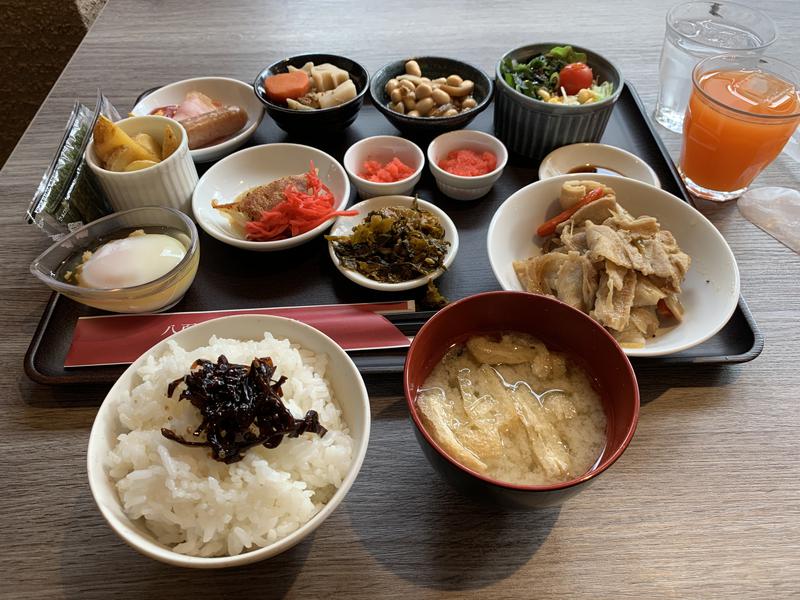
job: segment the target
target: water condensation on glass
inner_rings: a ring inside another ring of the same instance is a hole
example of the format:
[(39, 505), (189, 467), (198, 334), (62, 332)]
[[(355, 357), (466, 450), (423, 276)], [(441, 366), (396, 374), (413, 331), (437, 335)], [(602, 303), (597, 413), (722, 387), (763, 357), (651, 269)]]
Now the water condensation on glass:
[(660, 88), (654, 116), (657, 122), (677, 134), (682, 131), (683, 119), (692, 87), (691, 80), (692, 69), (703, 58), (733, 50), (749, 50), (760, 54), (774, 39), (774, 24), (765, 15), (754, 13), (763, 23), (764, 35), (734, 20), (738, 17), (745, 18), (736, 11), (751, 10), (741, 6), (734, 8), (731, 4), (699, 2), (696, 7), (688, 7), (705, 11), (703, 16), (676, 18), (667, 27), (659, 65)]
[[(753, 32), (736, 25), (710, 19), (694, 20), (687, 19), (677, 22), (673, 27), (689, 42), (694, 42), (715, 48), (726, 50), (756, 49), (763, 45), (763, 40)], [(692, 47), (687, 45), (687, 49), (691, 51)]]

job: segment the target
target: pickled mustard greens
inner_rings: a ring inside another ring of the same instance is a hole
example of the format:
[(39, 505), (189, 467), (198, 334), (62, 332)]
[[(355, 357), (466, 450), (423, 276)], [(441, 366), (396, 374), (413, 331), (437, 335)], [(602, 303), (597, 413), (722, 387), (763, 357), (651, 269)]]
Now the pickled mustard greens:
[(441, 292), (433, 281), (429, 281), (426, 286), (422, 297), (418, 300), (420, 308), (426, 310), (437, 310), (447, 305), (449, 301)]
[(453, 346), (436, 366), (418, 391), (415, 401), (424, 427), (444, 452), (461, 464), (477, 472), (497, 480), (517, 485), (544, 485), (571, 480), (587, 472), (601, 457), (606, 441), (606, 417), (599, 395), (594, 389), (588, 374), (565, 354), (550, 351), (541, 341), (527, 334), (507, 332), (501, 334), (473, 336), (464, 343)]
[[(167, 395), (171, 397), (179, 385), (186, 384), (178, 399), (185, 399), (201, 411), (202, 423), (191, 433), (198, 441), (185, 439), (170, 429), (162, 428), (161, 433), (166, 438), (187, 446), (211, 447), (214, 460), (229, 464), (243, 460), (246, 449), (259, 445), (269, 448), (277, 448), (285, 435), (296, 437), (308, 432), (324, 436), (327, 431), (319, 422), (317, 411), (309, 410), (303, 419), (296, 419), (282, 401), (282, 386), (287, 377), (273, 378), (276, 368), (271, 358), (255, 358), (249, 366), (230, 363), (224, 355), (220, 355), (216, 363), (203, 359), (194, 362), (190, 373), (169, 383)], [(205, 440), (199, 440), (201, 434), (205, 434)]]
[(420, 208), (416, 200), (410, 207), (390, 206), (369, 212), (361, 223), (355, 227), (350, 235), (342, 236), (327, 235), (326, 239), (332, 243), (334, 251), (344, 267), (357, 272), (375, 281), (386, 283), (398, 283), (408, 281), (432, 274), (443, 267), (444, 261), (450, 242), (445, 240), (445, 232), (441, 223), (432, 213)]

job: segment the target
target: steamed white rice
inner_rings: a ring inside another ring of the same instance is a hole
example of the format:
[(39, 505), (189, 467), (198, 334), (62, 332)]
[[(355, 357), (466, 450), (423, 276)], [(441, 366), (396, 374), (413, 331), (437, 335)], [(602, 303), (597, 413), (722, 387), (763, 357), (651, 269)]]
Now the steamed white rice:
[[(172, 341), (167, 352), (159, 358), (151, 358), (137, 371), (141, 381), (120, 400), (118, 413), (121, 424), (129, 432), (121, 434), (107, 461), (108, 472), (115, 482), (125, 513), (133, 520), (140, 519), (159, 541), (181, 553), (200, 556), (235, 555), (252, 548), (268, 545), (294, 532), (321, 509), (341, 484), (352, 461), (354, 444), (326, 379), (327, 356), (309, 351), (266, 333), (261, 342), (211, 338), (208, 346), (188, 352)], [(318, 412), (320, 423), (328, 430), (324, 437), (308, 433), (294, 439), (286, 437), (275, 450), (259, 446), (248, 450), (242, 461), (229, 465), (211, 459), (209, 448), (184, 446), (163, 437), (159, 429), (166, 426), (181, 435), (200, 424), (200, 412), (187, 400), (178, 401), (179, 390), (169, 399), (165, 393), (170, 382), (188, 373), (190, 366), (198, 357), (214, 361), (223, 353), (231, 363), (250, 364), (254, 357), (271, 357), (277, 368), (275, 377), (286, 376), (283, 401), (295, 417), (302, 418), (309, 409)]]

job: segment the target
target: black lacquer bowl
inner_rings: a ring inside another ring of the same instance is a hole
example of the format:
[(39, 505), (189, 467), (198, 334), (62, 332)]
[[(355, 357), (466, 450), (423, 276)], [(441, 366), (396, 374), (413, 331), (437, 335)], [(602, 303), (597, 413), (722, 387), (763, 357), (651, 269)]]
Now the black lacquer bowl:
[[(494, 91), (494, 83), (483, 71), (467, 63), (453, 59), (441, 57), (410, 57), (394, 61), (384, 66), (373, 75), (370, 82), (370, 97), (377, 109), (402, 133), (414, 136), (431, 138), (445, 132), (462, 128), (468, 124), (491, 103)], [(432, 79), (457, 74), (465, 80), (472, 80), (475, 85), (473, 96), (477, 102), (477, 107), (450, 117), (418, 117), (405, 115), (392, 111), (389, 107), (389, 97), (385, 90), (386, 84), (389, 80), (405, 73), (405, 63), (414, 59), (419, 65), (424, 76)]]
[[(267, 112), (279, 127), (288, 133), (304, 137), (321, 135), (343, 130), (354, 122), (362, 105), (369, 83), (369, 75), (363, 66), (351, 59), (339, 55), (313, 53), (298, 55), (278, 61), (262, 70), (254, 80), (253, 87), (256, 95), (265, 106)], [(290, 109), (286, 106), (275, 103), (268, 99), (264, 87), (264, 80), (273, 75), (287, 72), (290, 65), (299, 68), (308, 62), (318, 64), (329, 63), (347, 71), (357, 90), (357, 97), (339, 106), (311, 111)]]

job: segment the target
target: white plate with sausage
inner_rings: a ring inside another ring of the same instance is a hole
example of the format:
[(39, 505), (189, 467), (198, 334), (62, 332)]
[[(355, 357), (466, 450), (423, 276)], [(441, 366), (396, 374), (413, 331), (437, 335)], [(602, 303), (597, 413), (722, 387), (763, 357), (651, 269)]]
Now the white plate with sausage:
[(195, 162), (209, 162), (218, 160), (242, 146), (253, 134), (263, 119), (264, 107), (255, 95), (251, 85), (235, 79), (220, 77), (201, 77), (175, 82), (153, 91), (136, 104), (130, 113), (137, 116), (153, 114), (161, 114), (179, 121), (187, 131), (191, 156)]

